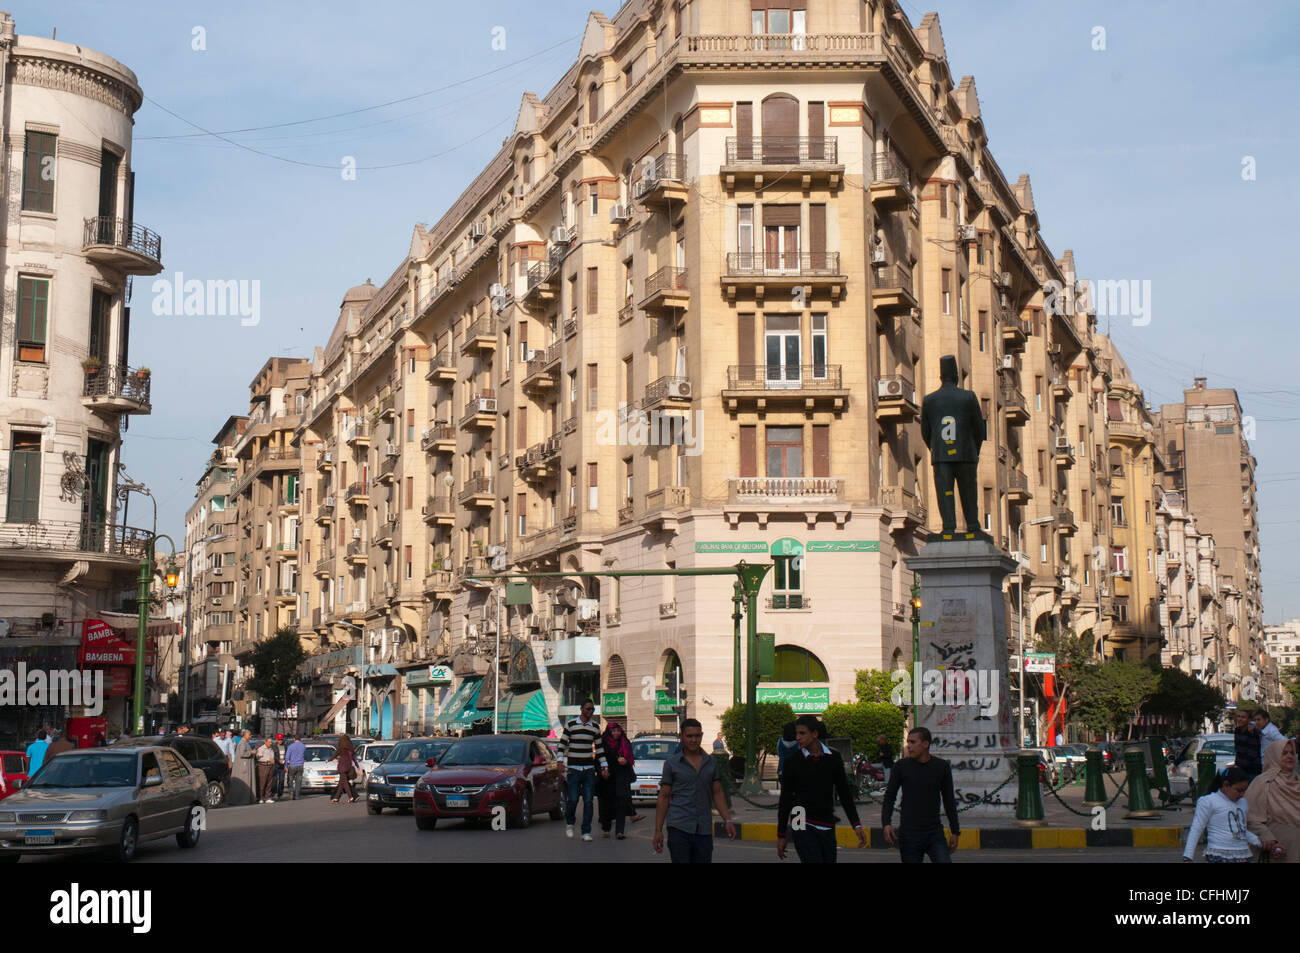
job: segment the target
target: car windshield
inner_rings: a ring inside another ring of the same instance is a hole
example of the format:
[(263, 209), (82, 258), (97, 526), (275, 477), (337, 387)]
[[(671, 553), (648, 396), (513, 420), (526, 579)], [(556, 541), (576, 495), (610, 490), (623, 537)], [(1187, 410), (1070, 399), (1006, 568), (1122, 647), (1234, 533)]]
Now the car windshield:
[(654, 760), (665, 760), (673, 753), (679, 743), (675, 740), (666, 740), (647, 739), (632, 741), (632, 750), (634, 759), (639, 761)]
[(402, 741), (393, 746), (383, 761), (386, 765), (399, 764), (422, 765), (430, 758), (436, 758), (443, 754), (454, 742), (450, 739), (442, 740)]
[(60, 758), (45, 763), (35, 778), (27, 787), (33, 788), (133, 787), (136, 783), (137, 773), (137, 757), (133, 754), (96, 754)]
[(310, 746), (306, 748), (304, 756), (305, 762), (323, 762), (335, 760), (335, 748), (326, 746)]
[(364, 755), (366, 759), (376, 763), (382, 763), (392, 750), (393, 746), (389, 745), (370, 745), (366, 747)]
[(466, 740), (453, 743), (447, 750), (439, 762), (439, 767), (489, 765), (516, 765), (523, 764), (527, 746), (526, 742), (519, 740), (494, 739), (481, 741), (473, 740)]
[(1235, 756), (1235, 747), (1234, 742), (1225, 740), (1210, 740), (1205, 742), (1202, 750), (1209, 750), (1213, 752), (1217, 755), (1231, 755)]

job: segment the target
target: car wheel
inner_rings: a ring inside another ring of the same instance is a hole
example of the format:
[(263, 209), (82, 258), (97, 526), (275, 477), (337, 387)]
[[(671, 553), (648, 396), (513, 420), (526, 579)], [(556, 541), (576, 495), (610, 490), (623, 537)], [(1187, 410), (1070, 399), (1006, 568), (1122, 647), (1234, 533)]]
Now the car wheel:
[(549, 810), (548, 815), (549, 818), (554, 821), (562, 820), (564, 817), (564, 807), (562, 803), (557, 803), (557, 805)]
[(522, 798), (520, 808), (516, 816), (514, 826), (519, 829), (526, 829), (531, 825), (532, 817), (532, 795), (531, 791), (525, 791)]
[(217, 781), (212, 781), (207, 786), (204, 793), (204, 804), (207, 809), (215, 809), (221, 806), (224, 802), (226, 794), (225, 790), (221, 783)]
[(415, 818), (417, 828), (421, 831), (431, 831), (436, 828), (437, 818), (430, 816), (426, 817), (417, 815)]
[(367, 802), (367, 810), (369, 815), (381, 815), (383, 812), (383, 807), (376, 803)]
[(128, 816), (123, 823), (118, 845), (114, 848), (110, 848), (113, 858), (119, 862), (125, 863), (130, 861), (134, 858), (138, 845), (138, 820), (133, 816)]
[(185, 830), (176, 834), (177, 843), (181, 848), (190, 849), (196, 847), (201, 833), (200, 820), (201, 814), (197, 804), (191, 807)]

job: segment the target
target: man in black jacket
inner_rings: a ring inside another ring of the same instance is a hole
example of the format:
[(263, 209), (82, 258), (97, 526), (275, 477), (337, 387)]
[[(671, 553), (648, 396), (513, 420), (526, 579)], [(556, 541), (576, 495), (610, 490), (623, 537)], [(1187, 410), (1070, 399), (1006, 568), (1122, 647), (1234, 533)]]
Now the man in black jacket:
[(779, 858), (784, 859), (788, 832), (792, 834), (796, 851), (802, 863), (836, 863), (837, 847), (833, 806), (835, 793), (857, 834), (859, 847), (866, 847), (866, 835), (860, 823), (842, 757), (820, 741), (820, 723), (815, 716), (805, 715), (796, 720), (796, 738), (799, 748), (787, 756), (781, 780), (781, 795), (778, 811), (777, 850)]
[(1243, 770), (1252, 781), (1262, 772), (1262, 751), (1261, 736), (1257, 729), (1249, 711), (1239, 707), (1235, 714), (1234, 743), (1235, 764)]
[(922, 440), (930, 447), (937, 499), (942, 523), (941, 538), (949, 541), (956, 536), (956, 502), (953, 495), (954, 481), (960, 496), (967, 527), (965, 539), (987, 538), (980, 529), (977, 500), (976, 476), (981, 446), (986, 437), (986, 425), (977, 395), (958, 386), (958, 366), (955, 356), (945, 355), (940, 358), (941, 387), (923, 398), (921, 413)]
[[(931, 734), (927, 728), (918, 727), (911, 730), (907, 737), (907, 757), (895, 763), (886, 792), (882, 815), (883, 832), (887, 845), (899, 844), (903, 863), (922, 863), (926, 854), (934, 863), (951, 862), (951, 851), (956, 850), (960, 833), (951, 769), (948, 761), (930, 756)], [(892, 825), (892, 815), (896, 798), (902, 789), (901, 822), (897, 836)], [(939, 811), (941, 798), (949, 823), (949, 835), (945, 843)]]

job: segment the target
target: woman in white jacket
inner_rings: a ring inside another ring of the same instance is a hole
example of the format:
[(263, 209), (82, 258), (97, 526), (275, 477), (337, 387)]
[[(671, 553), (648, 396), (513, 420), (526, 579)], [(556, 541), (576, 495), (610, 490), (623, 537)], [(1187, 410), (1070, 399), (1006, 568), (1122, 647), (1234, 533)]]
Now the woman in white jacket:
[(1193, 820), (1187, 839), (1183, 858), (1184, 862), (1192, 862), (1202, 834), (1206, 834), (1205, 859), (1211, 863), (1248, 863), (1253, 859), (1249, 847), (1253, 845), (1263, 850), (1272, 851), (1278, 847), (1277, 841), (1261, 842), (1260, 838), (1248, 830), (1248, 803), (1244, 796), (1250, 779), (1244, 770), (1233, 765), (1217, 773), (1207, 794), (1197, 801)]

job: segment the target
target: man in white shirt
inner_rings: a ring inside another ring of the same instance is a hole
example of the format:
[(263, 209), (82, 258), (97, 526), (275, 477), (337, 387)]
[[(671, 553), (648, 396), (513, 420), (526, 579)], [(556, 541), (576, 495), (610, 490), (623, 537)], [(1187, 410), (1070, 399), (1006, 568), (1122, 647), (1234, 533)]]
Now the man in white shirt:
[(1257, 729), (1260, 734), (1260, 748), (1261, 752), (1265, 751), (1274, 741), (1285, 740), (1285, 737), (1277, 727), (1271, 723), (1271, 717), (1266, 709), (1261, 708), (1256, 711), (1254, 718)]

